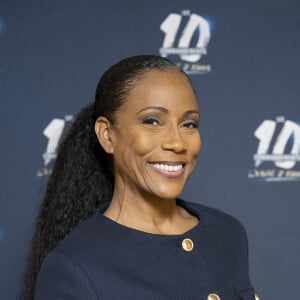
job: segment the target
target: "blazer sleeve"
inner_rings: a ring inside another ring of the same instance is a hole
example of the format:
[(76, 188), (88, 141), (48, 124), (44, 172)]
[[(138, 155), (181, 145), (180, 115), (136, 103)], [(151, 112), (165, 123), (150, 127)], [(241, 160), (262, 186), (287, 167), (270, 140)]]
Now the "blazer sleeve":
[(254, 289), (251, 283), (249, 276), (249, 262), (248, 239), (246, 231), (243, 225), (240, 222), (239, 227), (239, 234), (236, 236), (239, 236), (240, 244), (239, 250), (240, 255), (238, 260), (239, 270), (238, 272), (239, 276), (238, 281), (237, 279), (238, 285), (236, 291), (237, 294), (239, 295), (240, 299), (247, 300), (251, 300), (256, 299)]
[(54, 251), (47, 255), (41, 267), (37, 280), (35, 290), (35, 300), (80, 300), (87, 299), (94, 300), (98, 299), (94, 288), (86, 273), (80, 265), (65, 253), (59, 252), (54, 250)]

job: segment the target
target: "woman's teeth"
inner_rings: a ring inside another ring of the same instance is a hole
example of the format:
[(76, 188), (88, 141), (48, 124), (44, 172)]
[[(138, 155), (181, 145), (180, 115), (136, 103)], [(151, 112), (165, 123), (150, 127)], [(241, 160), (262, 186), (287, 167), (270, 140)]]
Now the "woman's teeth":
[(167, 171), (169, 172), (173, 172), (178, 171), (181, 169), (182, 169), (183, 165), (182, 164), (178, 165), (174, 165), (158, 164), (152, 164), (154, 168)]

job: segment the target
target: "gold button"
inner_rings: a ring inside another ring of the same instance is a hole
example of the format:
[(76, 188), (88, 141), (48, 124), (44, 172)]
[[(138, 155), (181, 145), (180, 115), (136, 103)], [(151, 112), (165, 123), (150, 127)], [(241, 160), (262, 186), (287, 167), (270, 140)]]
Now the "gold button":
[(189, 252), (193, 250), (194, 245), (192, 240), (188, 238), (187, 238), (183, 240), (182, 243), (182, 247), (185, 251)]
[(220, 300), (220, 297), (216, 294), (209, 294), (207, 298), (207, 300)]
[(256, 293), (255, 296), (255, 300), (260, 300), (260, 298)]

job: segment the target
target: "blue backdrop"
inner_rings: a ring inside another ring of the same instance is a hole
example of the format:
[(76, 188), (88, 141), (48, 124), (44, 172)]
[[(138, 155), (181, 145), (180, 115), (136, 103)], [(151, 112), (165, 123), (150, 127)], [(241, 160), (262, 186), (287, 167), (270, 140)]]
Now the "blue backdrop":
[(201, 131), (203, 144), (196, 171), (187, 185), (182, 197), (188, 200), (216, 207), (236, 216), (246, 226), (249, 238), (251, 279), (261, 299), (298, 299), (300, 295), (299, 275), (300, 221), (298, 214), (300, 207), (300, 88), (299, 80), (300, 60), (300, 2), (295, 0), (235, 1), (181, 0), (165, 1), (77, 0), (28, 1), (2, 0), (0, 6), (0, 49), (1, 149), (0, 256), (0, 299), (18, 299), (35, 219), (43, 189), (61, 137), (80, 108), (92, 101), (97, 81), (104, 70), (123, 57), (138, 54), (161, 54), (174, 60), (189, 73), (197, 91), (201, 110)]

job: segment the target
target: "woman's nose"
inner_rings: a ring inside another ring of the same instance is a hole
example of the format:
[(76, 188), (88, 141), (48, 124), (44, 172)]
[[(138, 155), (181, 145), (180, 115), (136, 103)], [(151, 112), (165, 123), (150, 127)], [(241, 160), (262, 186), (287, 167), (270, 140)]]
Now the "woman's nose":
[(176, 152), (177, 154), (186, 150), (186, 145), (183, 139), (179, 127), (174, 125), (170, 126), (169, 130), (166, 130), (166, 132), (163, 138), (162, 143), (161, 145), (162, 149)]

